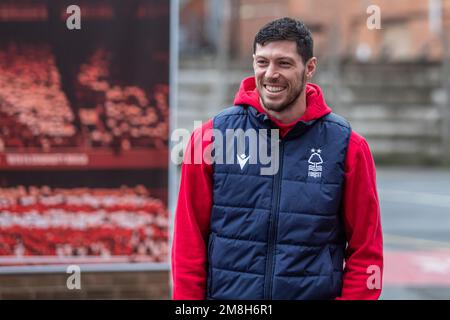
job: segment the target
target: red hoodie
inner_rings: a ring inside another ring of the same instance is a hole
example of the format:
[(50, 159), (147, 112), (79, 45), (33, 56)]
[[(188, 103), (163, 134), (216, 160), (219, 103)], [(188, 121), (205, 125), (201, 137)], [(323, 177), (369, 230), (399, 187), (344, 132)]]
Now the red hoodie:
[[(343, 194), (343, 218), (347, 239), (342, 294), (338, 299), (378, 299), (381, 292), (381, 286), (375, 286), (382, 281), (375, 281), (376, 274), (381, 277), (383, 268), (383, 248), (379, 204), (376, 186), (375, 166), (369, 147), (365, 139), (353, 131), (350, 138), (345, 163), (345, 180)], [(213, 166), (203, 159), (199, 165), (185, 160), (182, 166), (181, 182), (175, 218), (172, 257), (173, 298), (178, 300), (205, 299), (207, 271), (207, 242), (210, 231), (210, 219), (212, 207), (213, 183), (212, 178)], [(275, 119), (271, 119), (280, 129), (280, 135), (284, 137), (299, 120), (307, 121), (319, 118), (331, 112), (324, 100), (320, 87), (309, 82), (306, 87), (306, 98), (307, 106), (304, 115), (296, 121), (288, 124), (283, 124)], [(194, 159), (194, 151), (202, 152), (212, 144), (211, 130), (213, 125), (211, 119), (193, 132), (185, 154), (185, 158)], [(234, 101), (235, 105), (249, 105), (261, 112), (266, 113), (260, 104), (254, 77), (244, 79)]]

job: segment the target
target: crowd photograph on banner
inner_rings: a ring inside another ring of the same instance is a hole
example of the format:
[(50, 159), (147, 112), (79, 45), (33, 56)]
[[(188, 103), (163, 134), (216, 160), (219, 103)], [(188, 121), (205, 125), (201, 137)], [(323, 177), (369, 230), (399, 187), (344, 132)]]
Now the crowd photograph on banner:
[[(66, 273), (69, 266), (80, 266), (81, 272), (94, 268), (134, 273), (133, 265), (146, 266), (145, 270), (167, 270), (169, 246), (168, 179), (169, 96), (169, 44), (170, 4), (165, 1), (79, 1), (75, 7), (67, 1), (5, 1), (0, 4), (0, 267), (4, 274), (30, 272), (38, 278), (40, 272), (53, 273), (57, 270), (66, 278), (73, 273)], [(89, 294), (67, 289), (66, 283), (53, 279), (39, 284), (53, 289), (44, 291), (34, 287), (32, 297), (17, 295), (24, 298), (56, 297), (60, 292), (63, 297), (77, 296), (88, 298)], [(122, 297), (120, 290), (114, 294), (112, 287), (96, 293), (99, 298), (106, 292), (111, 297)], [(19, 289), (1, 286), (2, 299)], [(136, 295), (144, 297), (149, 292), (135, 288)], [(90, 291), (87, 281), (80, 291)], [(161, 295), (169, 290), (161, 288)]]

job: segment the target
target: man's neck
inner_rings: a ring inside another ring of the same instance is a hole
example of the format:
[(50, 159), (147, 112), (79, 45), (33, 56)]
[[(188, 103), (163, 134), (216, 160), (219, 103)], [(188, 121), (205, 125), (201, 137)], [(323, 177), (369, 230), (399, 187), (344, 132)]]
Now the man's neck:
[(287, 108), (279, 112), (274, 111), (266, 109), (261, 99), (260, 98), (260, 103), (263, 109), (272, 117), (284, 124), (288, 124), (293, 122), (297, 120), (305, 114), (306, 110), (306, 97), (305, 90), (303, 90), (302, 94)]

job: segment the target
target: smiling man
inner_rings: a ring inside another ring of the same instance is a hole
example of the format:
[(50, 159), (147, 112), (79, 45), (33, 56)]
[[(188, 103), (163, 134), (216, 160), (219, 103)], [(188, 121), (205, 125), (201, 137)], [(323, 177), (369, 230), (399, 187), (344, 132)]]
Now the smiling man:
[(277, 148), (278, 170), (272, 175), (258, 175), (261, 164), (250, 162), (248, 152), (237, 153), (237, 161), (233, 163), (211, 162), (202, 157), (202, 163), (184, 162), (175, 221), (172, 254), (173, 299), (377, 299), (381, 292), (381, 279), (383, 264), (382, 233), (373, 159), (368, 145), (364, 138), (353, 131), (346, 120), (332, 112), (325, 102), (320, 87), (309, 82), (316, 70), (317, 60), (313, 55), (313, 41), (311, 33), (302, 22), (287, 17), (267, 23), (255, 36), (253, 62), (254, 76), (244, 79), (234, 101), (234, 106), (226, 109), (195, 131), (186, 150), (185, 159), (191, 159), (195, 152), (224, 147), (218, 142), (220, 134), (226, 135), (227, 130), (256, 130), (263, 139), (273, 139), (267, 132), (278, 131)]

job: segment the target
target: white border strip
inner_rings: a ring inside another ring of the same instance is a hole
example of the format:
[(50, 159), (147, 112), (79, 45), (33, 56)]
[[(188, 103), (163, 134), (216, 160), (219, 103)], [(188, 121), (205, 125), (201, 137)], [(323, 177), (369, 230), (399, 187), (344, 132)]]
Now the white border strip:
[[(151, 271), (167, 271), (171, 268), (168, 263), (115, 263), (113, 264), (80, 264), (79, 266), (82, 272), (128, 272)], [(11, 274), (24, 274), (47, 273), (66, 273), (68, 265), (38, 265), (36, 266), (14, 266), (0, 267), (0, 275)]]

